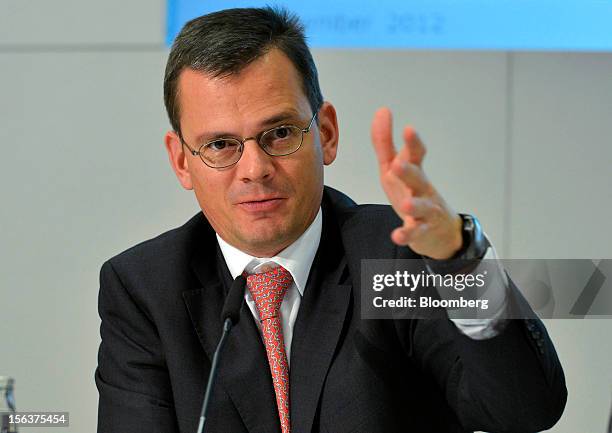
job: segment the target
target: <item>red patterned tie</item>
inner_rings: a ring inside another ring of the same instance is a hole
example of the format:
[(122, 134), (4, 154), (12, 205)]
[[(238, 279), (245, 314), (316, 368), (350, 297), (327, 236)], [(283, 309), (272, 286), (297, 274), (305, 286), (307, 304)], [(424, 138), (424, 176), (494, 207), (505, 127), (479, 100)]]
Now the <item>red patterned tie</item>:
[(280, 313), (280, 308), (284, 295), (293, 281), (290, 272), (279, 266), (266, 272), (247, 276), (247, 286), (255, 302), (261, 322), (261, 327), (274, 386), (282, 433), (290, 433), (289, 371), (288, 364), (284, 343)]

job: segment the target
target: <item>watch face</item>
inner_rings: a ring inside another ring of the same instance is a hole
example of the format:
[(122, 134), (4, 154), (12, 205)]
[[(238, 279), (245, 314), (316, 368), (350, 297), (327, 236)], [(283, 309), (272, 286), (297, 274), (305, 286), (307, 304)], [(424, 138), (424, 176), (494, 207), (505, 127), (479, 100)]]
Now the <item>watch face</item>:
[(468, 215), (463, 215), (463, 229), (470, 232), (474, 231), (475, 226), (474, 221), (472, 217)]

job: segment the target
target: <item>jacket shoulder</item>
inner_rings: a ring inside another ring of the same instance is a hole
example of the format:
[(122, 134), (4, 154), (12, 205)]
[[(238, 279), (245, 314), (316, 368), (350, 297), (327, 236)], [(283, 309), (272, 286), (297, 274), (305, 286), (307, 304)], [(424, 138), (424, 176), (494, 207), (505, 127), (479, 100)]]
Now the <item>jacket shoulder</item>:
[[(331, 210), (337, 222), (347, 254), (357, 259), (374, 258), (394, 258), (398, 255), (397, 247), (390, 239), (391, 231), (404, 224), (390, 205), (376, 204), (358, 204), (344, 194), (329, 187), (325, 187), (324, 205)], [(405, 252), (408, 257), (417, 256), (406, 247)]]
[(378, 204), (358, 204), (345, 194), (326, 185), (324, 196), (324, 204), (332, 210), (342, 231), (357, 229), (364, 234), (371, 233), (380, 236), (381, 230), (392, 227), (398, 227), (402, 222), (390, 205)]
[(211, 234), (206, 230), (208, 225), (201, 211), (181, 226), (167, 231), (153, 238), (141, 242), (110, 258), (107, 262), (118, 271), (125, 271), (134, 272), (138, 270), (147, 273), (155, 273), (165, 269), (175, 267), (186, 262), (194, 245), (200, 240)]

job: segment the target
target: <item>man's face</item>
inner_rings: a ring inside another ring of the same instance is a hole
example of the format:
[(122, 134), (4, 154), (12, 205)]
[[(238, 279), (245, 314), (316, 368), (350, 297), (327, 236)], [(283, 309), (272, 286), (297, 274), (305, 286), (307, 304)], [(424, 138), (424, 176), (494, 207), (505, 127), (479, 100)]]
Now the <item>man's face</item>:
[[(273, 256), (296, 240), (313, 221), (321, 202), (323, 186), (323, 165), (332, 163), (335, 158), (338, 134), (335, 112), (332, 105), (326, 102), (319, 113), (320, 125), (314, 122), (310, 132), (305, 134), (302, 146), (295, 153), (284, 156), (269, 156), (252, 140), (246, 140), (241, 158), (235, 165), (222, 169), (210, 168), (182, 147), (175, 132), (167, 132), (166, 146), (174, 169), (183, 187), (194, 190), (201, 208), (215, 231), (228, 243), (252, 255), (261, 256)], [(279, 50), (274, 49), (246, 67), (240, 74), (221, 78), (212, 77), (187, 68), (181, 74), (178, 82), (181, 130), (184, 140), (191, 148), (198, 150), (201, 144), (220, 137), (252, 137), (275, 126), (290, 124), (305, 128), (313, 114), (302, 88), (300, 76), (289, 59)]]

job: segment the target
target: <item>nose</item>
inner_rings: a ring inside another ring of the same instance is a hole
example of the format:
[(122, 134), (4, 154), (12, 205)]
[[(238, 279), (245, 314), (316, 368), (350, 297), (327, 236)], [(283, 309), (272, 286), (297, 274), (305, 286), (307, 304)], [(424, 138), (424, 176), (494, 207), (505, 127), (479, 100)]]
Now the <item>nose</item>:
[(275, 167), (271, 156), (264, 152), (257, 142), (255, 138), (249, 138), (244, 141), (243, 149), (243, 153), (237, 164), (237, 177), (244, 182), (260, 182), (268, 180), (273, 177)]

